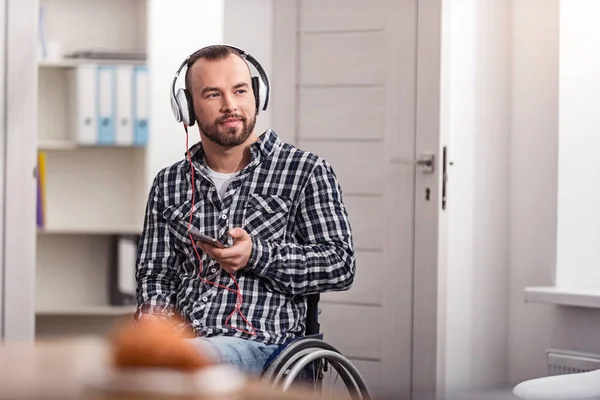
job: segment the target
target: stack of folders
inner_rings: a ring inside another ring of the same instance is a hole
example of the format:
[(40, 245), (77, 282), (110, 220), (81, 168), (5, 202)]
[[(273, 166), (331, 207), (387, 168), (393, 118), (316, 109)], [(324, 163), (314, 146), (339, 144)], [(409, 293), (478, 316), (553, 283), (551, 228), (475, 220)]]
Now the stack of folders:
[(69, 81), (72, 118), (72, 140), (79, 145), (88, 146), (145, 146), (148, 141), (148, 127), (149, 83), (147, 65), (130, 63), (120, 63), (110, 64), (99, 62), (80, 63), (70, 71)]

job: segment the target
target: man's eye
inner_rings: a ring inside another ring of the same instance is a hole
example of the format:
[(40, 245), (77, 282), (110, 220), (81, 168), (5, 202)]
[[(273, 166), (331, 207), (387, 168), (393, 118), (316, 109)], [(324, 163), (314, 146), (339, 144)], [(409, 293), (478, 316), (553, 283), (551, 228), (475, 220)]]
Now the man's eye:
[(217, 97), (218, 95), (218, 93), (210, 93), (212, 94), (208, 94), (207, 97), (208, 98), (213, 97)]
[(239, 93), (245, 93), (248, 91), (244, 89), (240, 89), (236, 92)]

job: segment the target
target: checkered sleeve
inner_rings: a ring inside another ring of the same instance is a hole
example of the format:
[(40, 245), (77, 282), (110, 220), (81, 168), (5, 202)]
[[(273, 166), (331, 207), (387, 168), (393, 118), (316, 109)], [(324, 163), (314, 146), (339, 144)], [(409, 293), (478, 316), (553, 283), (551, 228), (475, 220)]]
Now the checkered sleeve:
[(332, 167), (322, 160), (314, 168), (300, 201), (296, 224), (296, 235), (299, 243), (276, 243), (252, 236), (253, 245), (247, 268), (272, 282), (273, 287), (285, 293), (296, 294), (307, 294), (348, 290), (353, 282), (355, 274), (355, 256), (350, 224), (347, 211), (342, 199), (342, 191)]
[(179, 280), (176, 269), (180, 262), (178, 254), (174, 247), (173, 240), (170, 236), (163, 213), (164, 205), (160, 195), (163, 183), (163, 171), (157, 175), (154, 181), (147, 202), (144, 220), (144, 226), (139, 243), (138, 249), (136, 275), (138, 308), (136, 317), (146, 314), (152, 314), (171, 315), (175, 309), (174, 303), (176, 290), (179, 284)]

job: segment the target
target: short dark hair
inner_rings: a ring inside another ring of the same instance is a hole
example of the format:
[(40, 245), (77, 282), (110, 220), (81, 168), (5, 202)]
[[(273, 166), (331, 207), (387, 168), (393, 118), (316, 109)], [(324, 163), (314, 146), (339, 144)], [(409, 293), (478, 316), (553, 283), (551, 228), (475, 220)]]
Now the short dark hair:
[(200, 59), (205, 59), (211, 61), (216, 61), (221, 60), (226, 58), (232, 54), (237, 55), (241, 57), (240, 53), (234, 49), (230, 47), (222, 45), (213, 45), (204, 48), (198, 51), (191, 56), (187, 64), (187, 68), (185, 78), (185, 86), (188, 91), (191, 91), (191, 78), (189, 72), (193, 64)]

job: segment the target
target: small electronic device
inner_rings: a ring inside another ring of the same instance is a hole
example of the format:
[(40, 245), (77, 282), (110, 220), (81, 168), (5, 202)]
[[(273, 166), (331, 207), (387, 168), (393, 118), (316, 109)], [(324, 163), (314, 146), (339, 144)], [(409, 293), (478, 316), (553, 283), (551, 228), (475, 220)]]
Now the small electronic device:
[(203, 243), (211, 245), (220, 248), (226, 248), (229, 247), (225, 245), (216, 239), (206, 235), (202, 233), (196, 228), (192, 226), (188, 229), (188, 233), (191, 234), (194, 239)]

